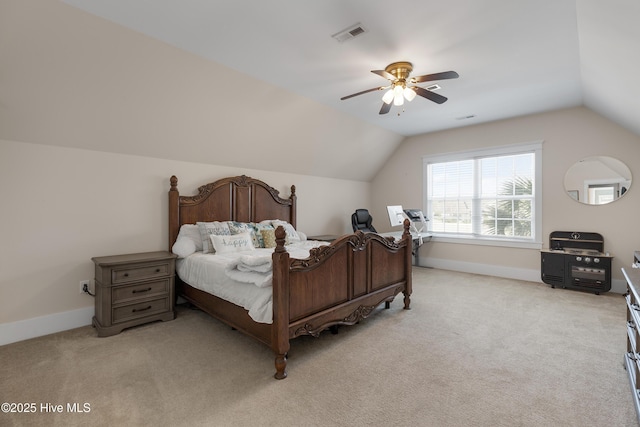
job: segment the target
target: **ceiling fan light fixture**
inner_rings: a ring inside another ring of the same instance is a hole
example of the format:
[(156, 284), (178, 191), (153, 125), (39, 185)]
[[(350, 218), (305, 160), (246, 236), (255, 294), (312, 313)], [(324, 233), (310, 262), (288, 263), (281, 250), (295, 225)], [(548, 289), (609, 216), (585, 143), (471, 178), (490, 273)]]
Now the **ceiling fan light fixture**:
[(394, 99), (394, 90), (392, 89), (390, 89), (383, 95), (382, 100), (385, 104), (390, 104)]
[(415, 98), (417, 94), (416, 93), (412, 88), (406, 87), (403, 92), (404, 97), (410, 102)]
[(402, 86), (397, 84), (394, 88), (394, 105), (398, 106), (403, 105), (404, 101), (404, 97), (403, 94), (404, 90)]

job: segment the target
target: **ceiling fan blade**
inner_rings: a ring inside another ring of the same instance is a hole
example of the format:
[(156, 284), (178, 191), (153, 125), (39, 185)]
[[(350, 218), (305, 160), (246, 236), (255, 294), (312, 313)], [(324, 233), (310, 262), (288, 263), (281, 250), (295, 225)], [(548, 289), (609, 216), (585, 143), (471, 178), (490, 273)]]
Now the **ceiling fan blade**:
[(391, 107), (391, 103), (388, 104), (383, 102), (383, 104), (381, 108), (379, 113), (380, 115), (385, 114), (386, 114), (390, 111)]
[(377, 88), (373, 88), (356, 93), (340, 98), (342, 100), (344, 100), (370, 92), (377, 91), (385, 89), (385, 87), (375, 87)]
[(414, 86), (410, 88), (412, 89), (419, 95), (430, 100), (439, 104), (446, 102), (448, 98), (418, 86)]
[(371, 72), (378, 75), (391, 81), (395, 81), (396, 79), (396, 77), (385, 70), (372, 70)]
[(413, 83), (419, 83), (421, 82), (432, 81), (450, 79), (454, 79), (459, 77), (458, 73), (454, 71), (447, 71), (443, 72), (413, 77), (409, 79)]

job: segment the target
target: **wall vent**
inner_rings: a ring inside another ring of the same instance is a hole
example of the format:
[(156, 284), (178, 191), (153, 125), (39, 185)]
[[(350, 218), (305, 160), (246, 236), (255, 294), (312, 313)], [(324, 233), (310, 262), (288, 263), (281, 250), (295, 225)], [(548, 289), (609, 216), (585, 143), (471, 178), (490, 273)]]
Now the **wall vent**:
[(441, 89), (441, 88), (438, 84), (434, 84), (425, 88), (426, 90), (433, 91)]
[(335, 39), (339, 42), (342, 43), (346, 41), (350, 40), (367, 32), (367, 30), (359, 23), (357, 23), (331, 36), (331, 37)]

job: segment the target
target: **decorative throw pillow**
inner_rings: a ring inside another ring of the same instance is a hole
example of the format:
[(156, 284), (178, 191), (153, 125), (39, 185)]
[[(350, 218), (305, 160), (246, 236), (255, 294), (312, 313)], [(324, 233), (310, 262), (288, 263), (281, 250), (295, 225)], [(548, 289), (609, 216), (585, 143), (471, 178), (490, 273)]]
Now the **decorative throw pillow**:
[(254, 248), (250, 233), (245, 232), (233, 235), (210, 235), (211, 241), (215, 249), (216, 253), (220, 254), (234, 252), (254, 251)]
[(295, 229), (292, 225), (285, 221), (279, 220), (272, 220), (271, 223), (275, 230), (279, 226), (283, 226), (285, 231), (287, 240), (287, 244), (301, 241), (301, 240)]
[(264, 248), (267, 247), (273, 247), (271, 246), (266, 246), (266, 243), (264, 239), (263, 231), (270, 231), (268, 230), (274, 231), (275, 229), (270, 224), (256, 223), (251, 223), (257, 238), (257, 243), (256, 247)]
[(255, 228), (253, 223), (247, 223), (232, 221), (227, 221), (231, 234), (232, 235), (237, 234), (245, 232), (250, 233), (254, 247), (254, 248), (258, 248), (262, 247), (258, 237), (259, 234)]
[(275, 231), (272, 226), (268, 229), (264, 229), (260, 230), (261, 235), (264, 243), (264, 248), (272, 248), (276, 247), (277, 243), (276, 245)]
[(197, 222), (201, 236), (202, 241), (203, 245), (203, 253), (214, 253), (215, 251), (210, 239), (211, 235), (231, 235), (227, 222), (216, 222)]
[(240, 222), (234, 221), (227, 221), (228, 226), (230, 231), (232, 235), (234, 234), (238, 234), (244, 232), (250, 232), (252, 231), (251, 226), (247, 223)]

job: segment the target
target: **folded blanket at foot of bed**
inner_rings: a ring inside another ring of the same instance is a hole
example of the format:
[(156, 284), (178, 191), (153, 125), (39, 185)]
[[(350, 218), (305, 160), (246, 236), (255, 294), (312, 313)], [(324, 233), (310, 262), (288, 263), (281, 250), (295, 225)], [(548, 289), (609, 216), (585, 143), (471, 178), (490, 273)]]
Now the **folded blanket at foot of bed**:
[(252, 283), (259, 287), (266, 287), (272, 285), (272, 256), (261, 256), (243, 255), (228, 264), (225, 268), (225, 274), (229, 277), (237, 281), (245, 283)]

